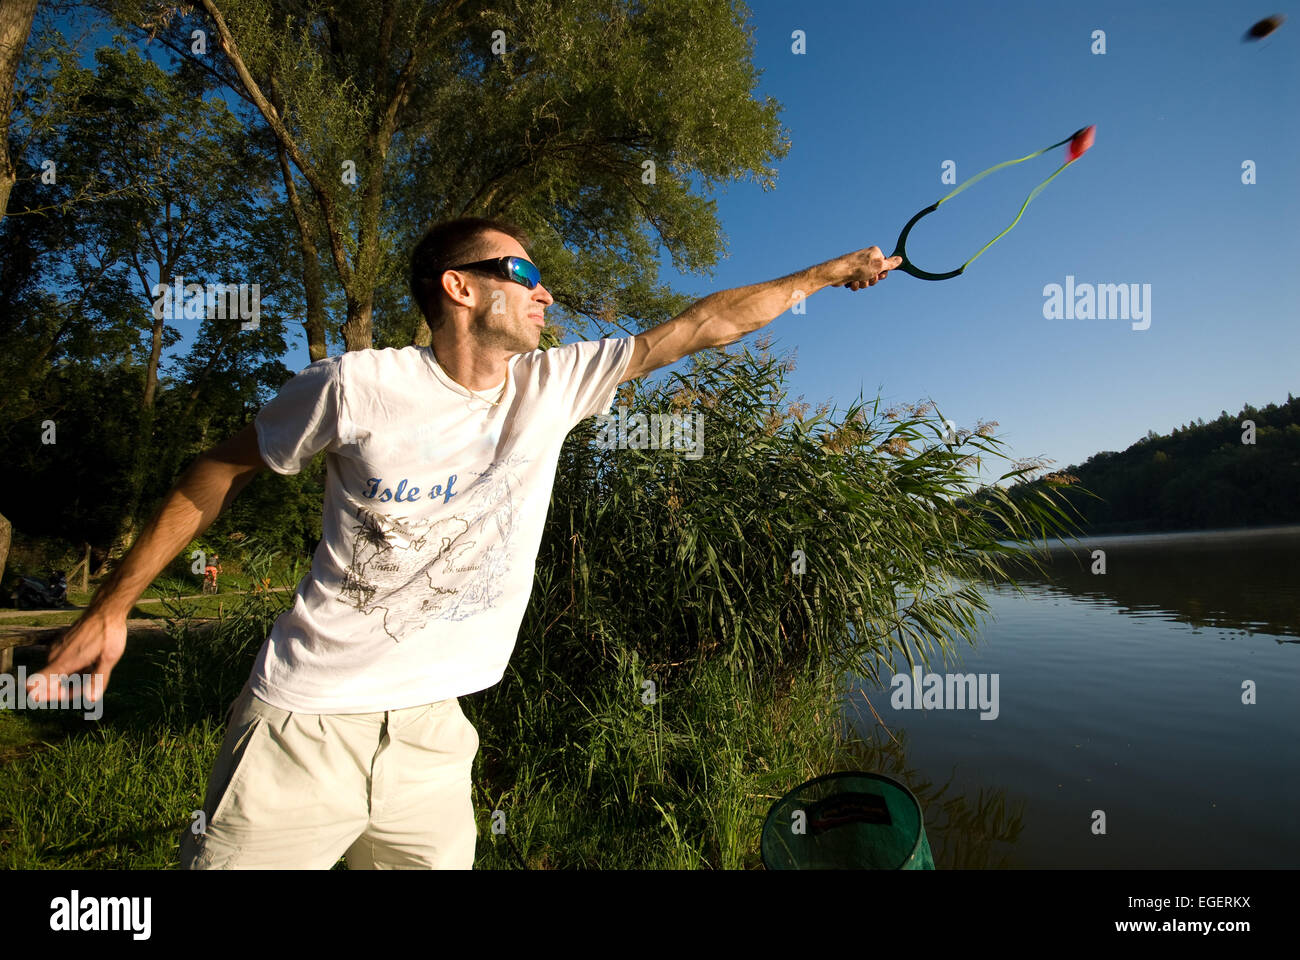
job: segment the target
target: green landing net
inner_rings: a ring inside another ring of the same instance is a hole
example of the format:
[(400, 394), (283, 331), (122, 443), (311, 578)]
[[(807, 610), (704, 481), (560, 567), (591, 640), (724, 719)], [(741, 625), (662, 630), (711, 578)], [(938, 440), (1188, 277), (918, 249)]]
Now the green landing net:
[(917, 799), (903, 783), (881, 774), (859, 771), (832, 773), (804, 783), (771, 805), (761, 833), (761, 856), (767, 869), (848, 869), (917, 870), (934, 869), (934, 862), (924, 828), (923, 811)]

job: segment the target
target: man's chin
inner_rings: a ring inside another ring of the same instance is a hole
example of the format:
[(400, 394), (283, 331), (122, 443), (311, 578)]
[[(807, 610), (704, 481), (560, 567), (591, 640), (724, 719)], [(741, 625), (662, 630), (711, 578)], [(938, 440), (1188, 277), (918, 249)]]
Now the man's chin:
[(518, 328), (511, 330), (500, 330), (488, 332), (479, 338), (480, 347), (495, 347), (511, 354), (530, 352), (537, 349), (540, 343), (542, 328), (529, 318), (525, 323), (532, 328), (525, 331)]
[(528, 353), (538, 349), (540, 345), (540, 336), (531, 339), (514, 341), (508, 348), (510, 355)]

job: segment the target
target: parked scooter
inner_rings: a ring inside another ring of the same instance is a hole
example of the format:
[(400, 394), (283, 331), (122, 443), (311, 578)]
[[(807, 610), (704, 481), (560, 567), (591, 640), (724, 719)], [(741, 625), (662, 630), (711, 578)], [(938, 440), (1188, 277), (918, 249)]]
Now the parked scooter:
[(20, 609), (45, 609), (71, 606), (67, 597), (67, 579), (64, 571), (56, 570), (53, 577), (47, 582), (34, 578), (21, 576), (13, 595), (14, 605)]

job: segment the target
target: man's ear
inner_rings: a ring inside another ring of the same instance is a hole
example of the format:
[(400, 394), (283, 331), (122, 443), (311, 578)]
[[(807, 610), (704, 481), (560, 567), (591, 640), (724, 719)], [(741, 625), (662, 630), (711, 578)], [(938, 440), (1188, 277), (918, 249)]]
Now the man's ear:
[(447, 271), (442, 274), (442, 289), (453, 302), (469, 307), (477, 300), (478, 291), (470, 274), (454, 271)]

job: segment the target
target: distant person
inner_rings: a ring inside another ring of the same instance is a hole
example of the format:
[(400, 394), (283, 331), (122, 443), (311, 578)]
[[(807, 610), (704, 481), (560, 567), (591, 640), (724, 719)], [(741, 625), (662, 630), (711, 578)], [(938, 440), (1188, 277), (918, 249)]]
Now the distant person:
[(213, 554), (210, 559), (204, 570), (204, 588), (206, 592), (218, 593), (218, 575), (222, 570), (219, 561), (219, 555)]
[(432, 332), (432, 346), (363, 350), (318, 360), (291, 379), (240, 433), (204, 455), (187, 471), (83, 617), (56, 647), (47, 671), (73, 672), (93, 664), (106, 678), (126, 647), (125, 613), (158, 573), (263, 468), (294, 475), (324, 450), (327, 466), (322, 539), (290, 608), (276, 620), (243, 691), (230, 707), (226, 737), (207, 784), (205, 835), (182, 834), (181, 865), (187, 868), (330, 868), (345, 854), (349, 868), (472, 868), (476, 841), (470, 774), (480, 740), (457, 700), (502, 679), (532, 590), (536, 560), (562, 442), (576, 424), (609, 408), (619, 385), (701, 350), (733, 343), (824, 286), (872, 286), (898, 263), (873, 246), (771, 282), (713, 293), (671, 320), (638, 335), (538, 349), (545, 308), (554, 302), (525, 250), (526, 235), (505, 221), (466, 218), (437, 224), (414, 248), (411, 291)]

